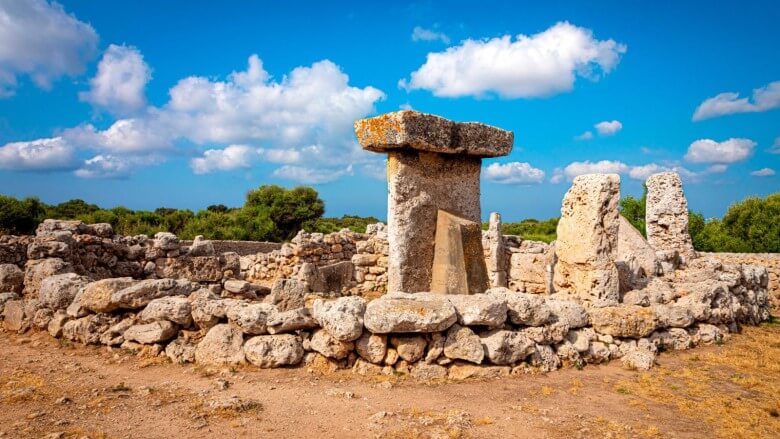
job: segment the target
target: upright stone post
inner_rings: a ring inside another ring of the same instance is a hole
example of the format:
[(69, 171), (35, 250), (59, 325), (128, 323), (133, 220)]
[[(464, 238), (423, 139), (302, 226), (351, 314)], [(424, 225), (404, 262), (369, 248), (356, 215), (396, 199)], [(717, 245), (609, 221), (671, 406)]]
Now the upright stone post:
[(619, 277), (616, 263), (618, 245), (620, 178), (618, 174), (591, 174), (576, 177), (564, 198), (557, 230), (555, 248), (557, 259), (554, 270), (554, 287), (556, 292), (565, 294), (586, 304), (598, 306), (617, 305), (619, 298)]
[(489, 219), (488, 231), (484, 233), (484, 241), (487, 252), (487, 269), (491, 287), (507, 287), (508, 283), (507, 275), (508, 267), (508, 259), (506, 253), (506, 248), (501, 228), (502, 226), (501, 215), (497, 212), (491, 212)]
[(480, 175), (482, 158), (508, 155), (512, 148), (514, 133), (478, 123), (458, 123), (437, 116), (411, 111), (400, 111), (357, 121), (355, 127), (356, 137), (363, 148), (370, 151), (387, 153), (389, 258), (388, 265), (388, 292), (414, 292), (429, 291), (431, 287), (434, 255), (434, 243), (438, 211), (443, 210), (469, 221), (480, 223)]
[(679, 253), (683, 263), (696, 256), (688, 229), (689, 218), (687, 201), (683, 192), (680, 176), (675, 172), (664, 172), (652, 175), (646, 180), (647, 193), (646, 208), (646, 231), (648, 243), (655, 248), (661, 260), (668, 259), (668, 255)]

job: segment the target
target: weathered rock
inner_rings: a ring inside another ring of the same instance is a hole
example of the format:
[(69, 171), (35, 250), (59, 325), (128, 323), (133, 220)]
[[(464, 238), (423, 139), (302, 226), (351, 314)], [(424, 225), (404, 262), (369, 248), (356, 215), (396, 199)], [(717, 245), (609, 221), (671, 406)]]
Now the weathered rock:
[(96, 223), (87, 225), (87, 233), (100, 237), (105, 238), (109, 238), (113, 237), (114, 233), (113, 228), (110, 223)]
[(635, 306), (628, 306), (624, 305), (615, 307), (591, 308), (589, 311), (590, 320), (594, 330), (599, 333), (606, 334), (617, 337), (639, 338), (644, 337), (650, 334), (659, 327), (658, 317), (652, 308)]
[(556, 291), (568, 294), (580, 300), (600, 305), (610, 305), (617, 304), (619, 297), (619, 279), (615, 262), (617, 255), (619, 222), (618, 203), (620, 196), (620, 177), (616, 174), (590, 174), (576, 177), (571, 187), (564, 197), (560, 220), (557, 229), (556, 251), (557, 261), (555, 265), (554, 283)]
[(252, 285), (248, 282), (243, 280), (233, 279), (229, 279), (224, 281), (223, 288), (227, 291), (231, 293), (238, 294), (243, 294), (248, 292), (252, 290)]
[(683, 192), (680, 176), (674, 172), (665, 172), (652, 175), (646, 180), (647, 193), (646, 208), (646, 218), (647, 241), (655, 249), (661, 251), (677, 251), (683, 259), (687, 261), (696, 255), (688, 229), (688, 204)]
[(469, 361), (477, 364), (481, 363), (484, 357), (484, 353), (480, 337), (475, 334), (472, 330), (467, 327), (454, 324), (447, 332), (444, 348), (444, 355), (452, 359), (459, 359)]
[(563, 340), (569, 331), (569, 326), (564, 322), (555, 322), (547, 325), (535, 327), (527, 327), (519, 330), (519, 332), (537, 344), (549, 345), (557, 343)]
[(175, 337), (178, 331), (178, 326), (170, 321), (164, 320), (162, 321), (156, 321), (145, 324), (133, 325), (126, 330), (123, 335), (126, 340), (137, 342), (143, 344), (151, 344), (165, 342)]
[(239, 328), (244, 334), (253, 335), (261, 335), (267, 333), (267, 321), (268, 317), (277, 311), (275, 306), (264, 303), (252, 303), (228, 307), (226, 314), (229, 322)]
[(55, 275), (44, 279), (41, 283), (39, 291), (39, 299), (42, 305), (54, 310), (65, 309), (69, 306), (81, 288), (82, 288), (88, 283), (88, 279), (73, 273), (64, 273), (66, 274)]
[(656, 304), (666, 304), (675, 299), (675, 293), (669, 281), (658, 278), (652, 278), (644, 288), (636, 290), (632, 290), (625, 293), (622, 300), (623, 304), (632, 305), (649, 306)]
[(227, 324), (218, 324), (211, 328), (203, 339), (197, 346), (195, 353), (195, 361), (199, 364), (211, 366), (237, 365), (245, 362), (245, 356), (243, 350), (243, 335), (240, 329), (234, 328)]
[(443, 355), (444, 347), (446, 340), (446, 336), (442, 333), (432, 333), (428, 342), (428, 350), (424, 359), (426, 363), (432, 363), (436, 361)]
[(489, 283), (482, 245), (482, 238), (481, 223), (477, 221), (471, 221), (441, 209), (437, 212), (432, 277), (430, 288), (431, 292), (447, 294), (481, 294), (489, 287)]
[(387, 337), (383, 335), (376, 335), (364, 331), (360, 338), (355, 341), (355, 347), (359, 356), (371, 363), (380, 364), (385, 357), (387, 349)]
[(529, 359), (530, 365), (537, 368), (543, 372), (549, 372), (558, 369), (561, 365), (560, 359), (555, 352), (550, 346), (542, 345), (536, 345), (534, 350)]
[(691, 348), (693, 345), (693, 340), (689, 333), (685, 329), (679, 328), (671, 328), (667, 330), (654, 332), (650, 337), (650, 340), (658, 346), (658, 348), (677, 350), (683, 350)]
[(464, 380), (469, 378), (482, 379), (490, 379), (509, 376), (511, 371), (510, 366), (494, 366), (478, 365), (466, 363), (456, 363), (448, 367), (448, 378), (455, 381)]
[(621, 276), (621, 293), (637, 288), (641, 288), (647, 283), (648, 279), (658, 274), (660, 270), (660, 263), (656, 259), (656, 253), (654, 248), (650, 246), (640, 232), (625, 218), (619, 215), (618, 242), (616, 263)]
[(111, 295), (111, 303), (118, 308), (129, 309), (136, 309), (144, 307), (153, 300), (163, 297), (174, 296), (185, 296), (191, 293), (193, 288), (193, 284), (187, 280), (181, 279), (151, 279), (139, 281), (133, 285), (117, 291)]
[(68, 321), (64, 325), (62, 329), (62, 336), (67, 339), (85, 344), (99, 344), (101, 333), (103, 333), (116, 323), (116, 319), (107, 314), (92, 314), (82, 318)]
[(448, 371), (445, 367), (433, 364), (429, 364), (422, 362), (418, 362), (411, 370), (411, 376), (419, 381), (424, 381), (439, 380), (447, 378)]
[(354, 348), (354, 343), (341, 341), (332, 336), (325, 329), (319, 329), (313, 333), (310, 343), (311, 349), (329, 358), (340, 359), (346, 358)]
[(297, 279), (305, 282), (309, 289), (309, 291), (316, 292), (322, 292), (326, 291), (325, 280), (322, 274), (315, 264), (307, 262), (303, 262), (300, 267), (297, 275)]
[(692, 310), (684, 306), (681, 306), (677, 304), (670, 304), (668, 305), (656, 305), (651, 307), (659, 320), (659, 327), (684, 328), (694, 324), (694, 318)]
[(296, 279), (277, 279), (272, 286), (270, 295), (265, 300), (277, 307), (281, 311), (287, 311), (305, 306), (305, 297), (310, 291), (306, 282)]
[(400, 358), (410, 363), (413, 363), (419, 360), (423, 357), (427, 343), (424, 337), (420, 336), (394, 336), (390, 338), (390, 342), (394, 347)]
[(411, 294), (403, 293), (389, 293), (368, 303), (364, 316), (364, 323), (366, 328), (373, 333), (379, 334), (413, 332), (439, 332), (444, 331), (457, 321), (457, 316), (455, 308), (447, 299), (445, 295), (426, 293)]
[(139, 320), (143, 322), (162, 321), (169, 321), (187, 327), (192, 324), (191, 303), (186, 297), (175, 296), (173, 297), (165, 297), (152, 300), (138, 315)]
[(165, 251), (169, 251), (178, 250), (180, 246), (179, 240), (177, 236), (172, 233), (168, 232), (159, 232), (154, 235), (154, 247)]
[(628, 351), (626, 354), (622, 356), (621, 360), (625, 368), (632, 370), (648, 370), (652, 368), (655, 362), (656, 354), (651, 351), (644, 349), (635, 348)]
[(256, 366), (263, 368), (269, 368), (293, 365), (299, 364), (303, 358), (304, 352), (300, 337), (288, 334), (282, 334), (280, 335), (272, 335), (258, 336), (248, 339), (244, 345), (244, 351), (247, 361)]
[[(318, 268), (318, 271), (323, 283), (322, 291), (329, 292), (340, 292), (349, 287), (353, 276), (353, 271), (354, 267), (350, 261), (342, 261), (335, 263), (326, 265)], [(311, 289), (311, 284), (309, 284), (311, 290), (316, 292), (316, 290)]]
[(545, 302), (544, 297), (538, 295), (514, 292), (506, 288), (500, 287), (488, 289), (487, 294), (498, 297), (506, 302), (508, 311), (508, 317), (511, 322), (518, 325), (536, 326), (545, 324), (549, 320), (551, 311), (549, 306)]
[(607, 345), (602, 342), (598, 341), (592, 341), (589, 345), (587, 350), (584, 354), (585, 359), (588, 363), (597, 364), (603, 363), (609, 361), (611, 353)]
[(118, 304), (112, 300), (113, 295), (119, 291), (129, 287), (133, 285), (135, 281), (131, 277), (111, 278), (96, 281), (86, 285), (78, 297), (78, 306), (99, 313), (110, 312), (119, 308)]
[(124, 338), (124, 334), (127, 329), (135, 325), (136, 321), (134, 317), (128, 317), (111, 326), (100, 335), (100, 343), (105, 345), (112, 346), (121, 345), (127, 341)]
[(357, 296), (349, 296), (335, 299), (336, 300), (325, 300), (319, 299), (314, 301), (312, 315), (322, 328), (326, 329), (330, 335), (342, 341), (353, 341), (359, 338), (363, 331), (363, 316), (366, 307), (364, 298)]
[(32, 319), (32, 323), (36, 328), (41, 329), (46, 329), (54, 314), (54, 312), (52, 309), (46, 308), (41, 308), (36, 311)]
[(194, 240), (189, 249), (189, 256), (214, 256), (216, 253), (213, 244), (210, 240), (206, 240), (202, 235), (199, 235), (194, 238)]
[(485, 354), (491, 363), (499, 365), (507, 365), (515, 363), (524, 359), (534, 351), (534, 343), (519, 332), (506, 330), (496, 329), (479, 334), (479, 338)]
[(220, 256), (178, 256), (180, 257), (159, 258), (154, 260), (155, 266), (155, 274), (160, 278), (165, 278), (186, 279), (193, 282), (219, 282), (222, 278), (226, 267), (224, 267)]
[(462, 294), (455, 294), (451, 295), (447, 295), (447, 300), (454, 306), (458, 316), (458, 322), (462, 325), (481, 325), (491, 327), (499, 327), (505, 323), (507, 316), (507, 301), (503, 298), (495, 295), (483, 294), (466, 295)]
[(66, 322), (70, 319), (68, 315), (61, 311), (57, 311), (52, 317), (47, 327), (47, 330), (50, 335), (55, 338), (60, 338), (62, 335), (63, 328)]
[(19, 267), (14, 264), (0, 264), (0, 292), (7, 292), (22, 293), (24, 282), (24, 272)]
[(723, 340), (723, 332), (716, 326), (702, 323), (688, 329), (688, 332), (691, 337), (693, 344), (698, 345), (702, 344), (707, 345), (717, 343), (721, 343)]
[(12, 300), (18, 300), (22, 298), (19, 294), (10, 292), (6, 292), (4, 293), (0, 293), (0, 315), (2, 315), (4, 310), (5, 303), (6, 303)]
[(352, 368), (352, 372), (359, 375), (364, 376), (376, 376), (382, 374), (382, 367), (364, 360), (362, 358), (358, 358)]
[(184, 337), (180, 337), (168, 343), (165, 349), (166, 356), (175, 364), (195, 363), (195, 357), (196, 345), (190, 340)]
[(24, 292), (26, 297), (37, 297), (41, 282), (48, 277), (59, 274), (74, 272), (73, 265), (58, 258), (48, 258), (40, 260), (28, 260), (25, 265), (24, 276)]
[(268, 315), (266, 320), (267, 330), (269, 334), (279, 334), (287, 332), (310, 329), (318, 327), (318, 324), (311, 314), (308, 308), (299, 308), (280, 312), (274, 312)]
[(489, 219), (489, 223), (488, 230), (483, 235), (483, 246), (486, 250), (488, 256), (486, 262), (491, 287), (508, 287), (507, 276), (509, 269), (509, 259), (507, 258), (506, 247), (502, 231), (501, 215), (497, 212), (491, 212)]
[(584, 307), (577, 303), (567, 300), (547, 299), (546, 303), (550, 310), (550, 317), (549, 321), (554, 322), (561, 322), (567, 324), (571, 330), (587, 326), (589, 322), (588, 318), (588, 314)]
[(6, 330), (14, 332), (22, 330), (25, 326), (25, 321), (24, 302), (21, 300), (10, 300), (5, 303), (3, 314), (3, 325)]

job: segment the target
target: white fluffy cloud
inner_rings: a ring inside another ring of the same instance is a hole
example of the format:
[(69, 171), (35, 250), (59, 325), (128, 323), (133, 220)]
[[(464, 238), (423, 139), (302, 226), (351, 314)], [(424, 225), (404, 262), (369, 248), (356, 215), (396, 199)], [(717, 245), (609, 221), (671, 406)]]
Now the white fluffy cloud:
[(120, 179), (129, 177), (137, 168), (157, 163), (164, 159), (156, 156), (121, 156), (107, 155), (99, 155), (84, 161), (81, 167), (74, 172), (75, 175), (82, 178), (95, 179)]
[(676, 172), (686, 179), (693, 181), (697, 181), (707, 175), (725, 172), (727, 170), (727, 166), (723, 164), (717, 164), (710, 166), (702, 171), (692, 171), (676, 164), (665, 164), (651, 163), (643, 165), (629, 165), (619, 161), (602, 160), (597, 162), (586, 161), (582, 162), (572, 162), (564, 168), (556, 168), (550, 180), (553, 183), (561, 183), (564, 179), (571, 181), (578, 175), (597, 173), (615, 173), (624, 175), (628, 175), (631, 179), (643, 181), (647, 179), (650, 175), (661, 172), (672, 171)]
[(484, 175), (486, 179), (502, 184), (536, 184), (541, 183), (544, 179), (545, 173), (540, 169), (532, 167), (529, 163), (523, 162), (510, 162), (505, 164), (494, 163), (488, 166), (484, 170)]
[(286, 165), (275, 170), (272, 174), (275, 177), (291, 180), (305, 184), (320, 184), (334, 181), (343, 176), (348, 175), (353, 175), (352, 164), (342, 169), (337, 169), (317, 168), (300, 166)]
[(74, 148), (61, 137), (54, 137), (25, 142), (13, 142), (0, 147), (0, 169), (21, 171), (26, 170), (38, 171), (71, 169), (76, 166), (76, 160)]
[(597, 40), (589, 29), (578, 27), (566, 22), (560, 22), (540, 33), (529, 36), (520, 34), (513, 39), (510, 35), (486, 40), (466, 40), (460, 45), (448, 48), (445, 52), (429, 53), (425, 63), (411, 75), (409, 80), (401, 80), (399, 84), (408, 90), (423, 89), (432, 91), (434, 95), (443, 97), (478, 96), (494, 93), (507, 98), (523, 98), (547, 96), (572, 90), (577, 75), (596, 80), (599, 73), (609, 73), (618, 63), (621, 55), (626, 52), (626, 46), (613, 40)]
[(741, 98), (739, 94), (734, 92), (721, 93), (702, 102), (695, 111), (692, 118), (695, 121), (737, 113), (756, 112), (761, 112), (780, 107), (780, 81), (774, 81), (765, 86), (753, 90), (752, 99), (745, 97)]
[(749, 139), (739, 138), (732, 138), (722, 142), (718, 142), (710, 139), (700, 139), (693, 142), (689, 147), (684, 159), (694, 163), (732, 163), (744, 160), (750, 156), (757, 143)]
[(86, 63), (94, 57), (96, 51), (98, 36), (93, 28), (65, 11), (61, 5), (43, 0), (28, 0), (16, 1), (0, 1), (0, 97), (6, 97), (14, 94), (17, 83), (17, 75), (28, 75), (38, 87), (49, 88), (53, 80), (65, 75), (72, 76), (82, 73), (85, 69)]
[(562, 181), (564, 177), (569, 180), (573, 180), (576, 176), (585, 174), (598, 173), (613, 173), (622, 174), (629, 171), (630, 167), (624, 163), (617, 161), (603, 160), (596, 162), (587, 161), (581, 162), (573, 162), (562, 169), (559, 168), (555, 170), (551, 180), (552, 183), (558, 183)]
[(757, 170), (750, 173), (751, 176), (763, 177), (774, 176), (776, 173), (773, 169), (769, 168), (763, 168), (758, 170)]
[(767, 151), (768, 152), (772, 154), (780, 154), (780, 137), (776, 138), (773, 144)]
[(576, 140), (584, 141), (593, 139), (593, 133), (590, 131), (586, 131), (581, 134), (575, 137), (575, 141)]
[(429, 29), (424, 28), (417, 25), (413, 30), (411, 37), (413, 41), (440, 41), (445, 44), (450, 44), (450, 38), (444, 33)]
[(600, 135), (604, 136), (608, 136), (616, 134), (617, 132), (621, 130), (623, 126), (621, 122), (616, 120), (611, 121), (603, 121), (596, 124), (594, 126)]
[(248, 169), (258, 159), (258, 153), (257, 149), (244, 145), (230, 145), (223, 149), (210, 149), (204, 152), (203, 156), (191, 159), (190, 165), (194, 173), (199, 174), (204, 174), (219, 171), (229, 171), (239, 169)]
[(113, 114), (126, 115), (139, 111), (146, 106), (145, 87), (151, 77), (151, 70), (144, 60), (139, 50), (133, 47), (112, 45), (107, 49), (98, 65), (96, 76), (90, 80), (90, 91), (79, 93), (79, 98)]

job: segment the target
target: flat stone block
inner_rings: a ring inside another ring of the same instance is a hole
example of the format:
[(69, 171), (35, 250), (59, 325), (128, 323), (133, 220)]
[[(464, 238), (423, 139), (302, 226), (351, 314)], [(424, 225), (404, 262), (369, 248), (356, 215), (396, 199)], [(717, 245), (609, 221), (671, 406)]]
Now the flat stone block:
[(480, 294), (489, 288), (487, 272), (482, 245), (482, 237), (481, 224), (464, 219), (443, 210), (438, 210), (434, 250), (434, 255), (431, 285), (430, 292), (449, 294)]

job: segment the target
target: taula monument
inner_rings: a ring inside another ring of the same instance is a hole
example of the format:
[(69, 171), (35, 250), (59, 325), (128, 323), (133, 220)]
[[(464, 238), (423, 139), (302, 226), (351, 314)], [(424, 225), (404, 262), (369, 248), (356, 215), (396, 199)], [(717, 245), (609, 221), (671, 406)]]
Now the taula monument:
[(491, 212), (488, 230), (481, 231), (480, 178), (481, 158), (505, 156), (511, 152), (514, 133), (478, 123), (460, 123), (413, 111), (399, 111), (355, 122), (356, 136), (364, 149), (387, 154), (388, 224), (371, 224), (363, 234), (345, 230), (329, 234), (301, 232), (289, 243), (280, 244), (178, 239), (174, 234), (119, 236), (110, 225), (48, 219), (39, 225), (35, 236), (0, 236), (0, 315), (4, 332), (47, 331), (51, 336), (81, 343), (119, 347), (139, 355), (166, 357), (174, 362), (216, 366), (250, 364), (261, 368), (308, 365), (334, 370), (347, 368), (358, 374), (408, 375), (420, 380), (507, 376), (620, 359), (628, 368), (652, 368), (658, 352), (720, 342), (744, 326), (767, 321), (771, 304), (780, 298), (779, 255), (697, 254), (688, 233), (687, 204), (678, 174), (660, 173), (647, 178), (647, 239), (619, 214), (620, 177), (614, 173), (577, 176), (563, 199), (556, 241), (550, 244), (502, 234), (500, 214)]

